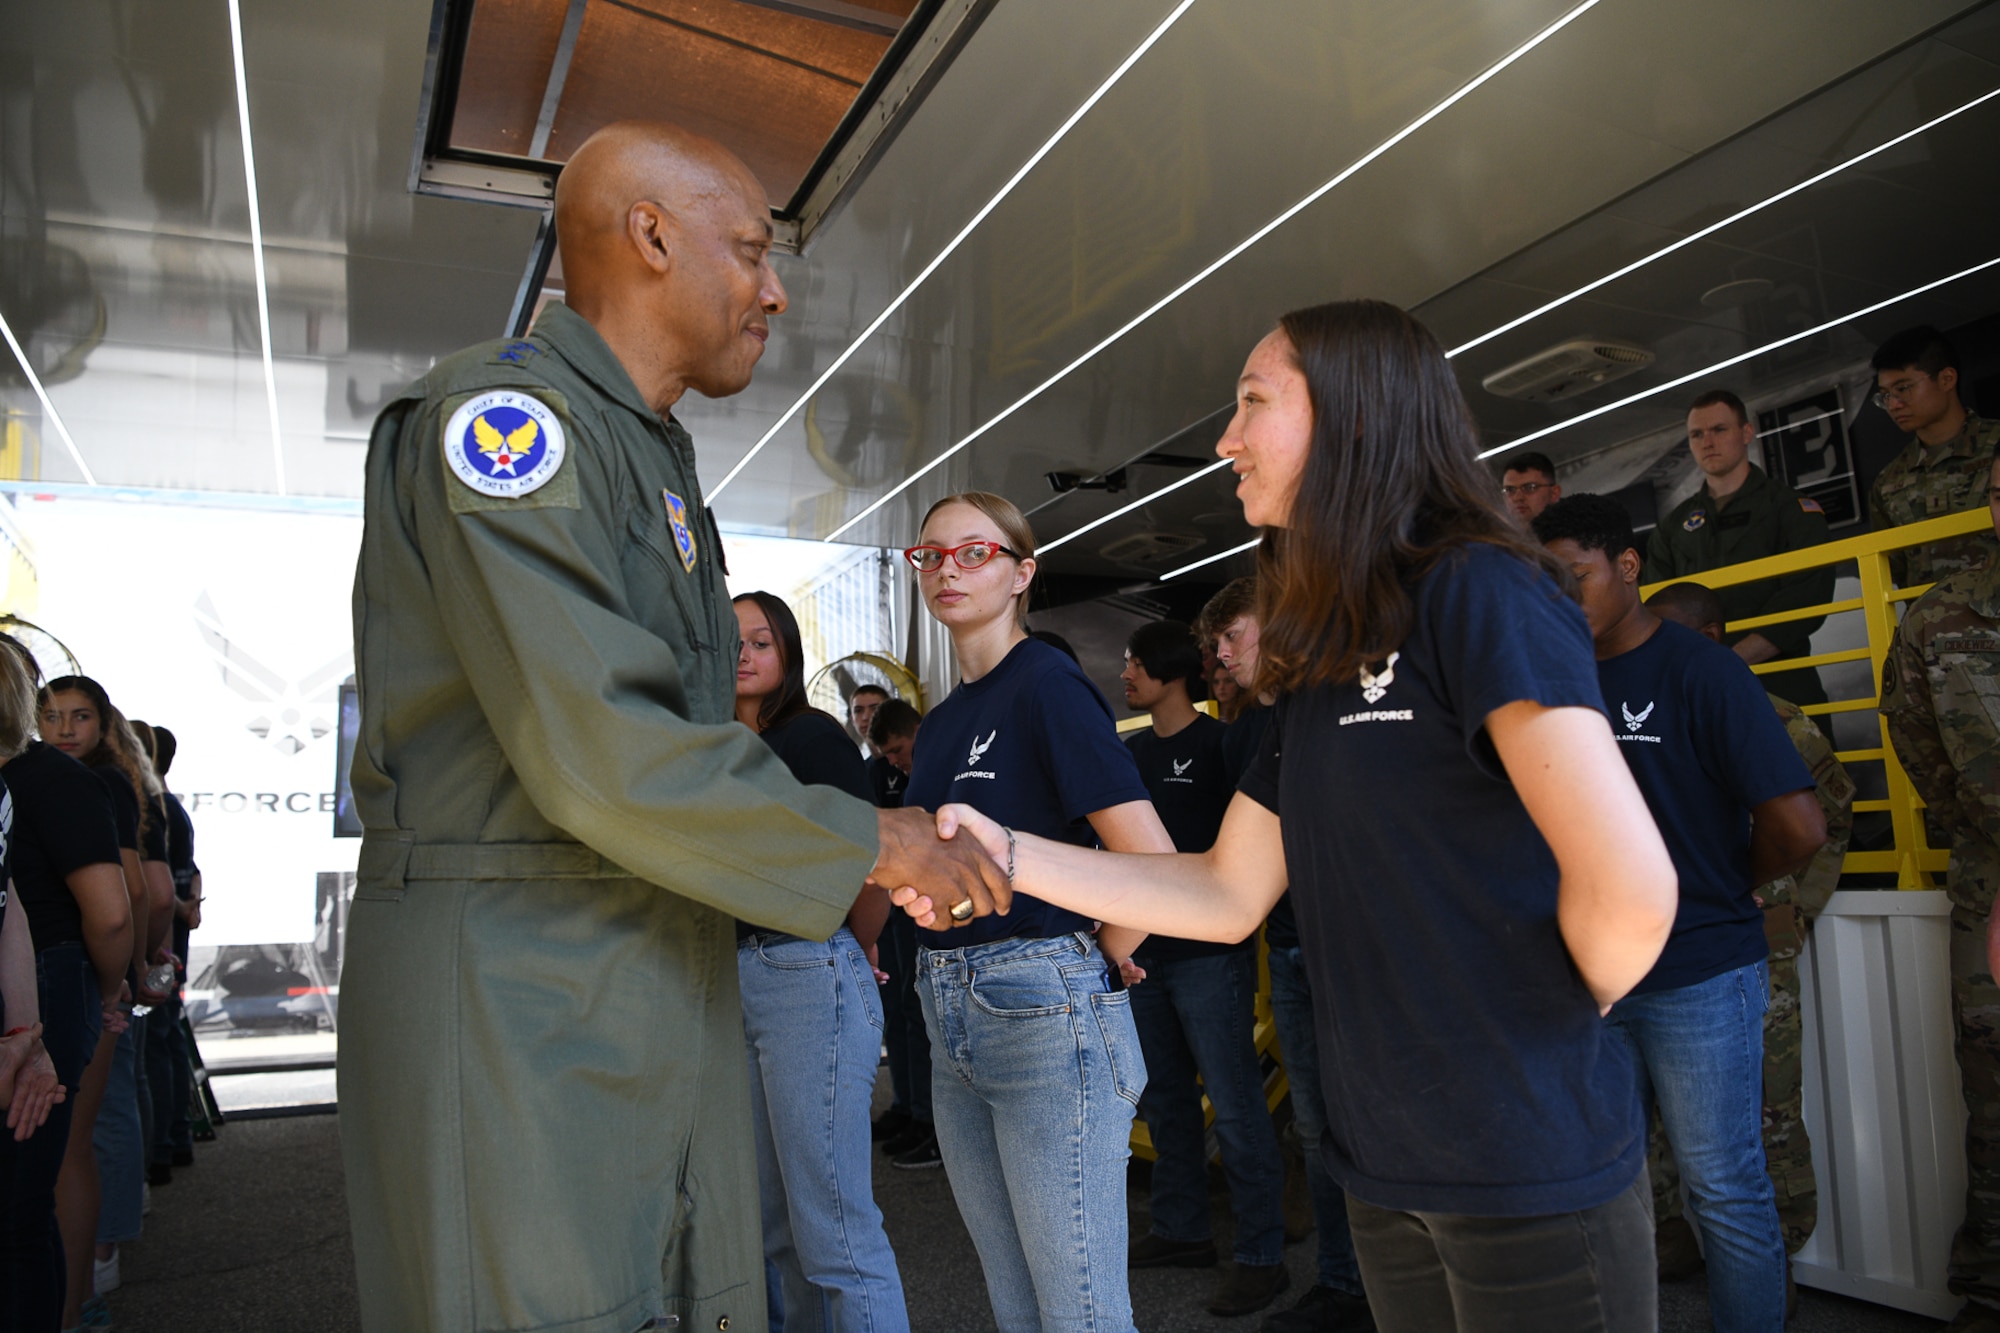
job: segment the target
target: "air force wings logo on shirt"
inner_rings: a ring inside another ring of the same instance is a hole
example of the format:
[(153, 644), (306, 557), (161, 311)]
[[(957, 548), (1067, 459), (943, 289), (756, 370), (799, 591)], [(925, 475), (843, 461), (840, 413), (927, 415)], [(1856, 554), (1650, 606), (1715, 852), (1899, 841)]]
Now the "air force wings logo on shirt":
[(1394, 684), (1394, 667), (1400, 656), (1400, 652), (1391, 652), (1388, 657), (1381, 673), (1373, 673), (1364, 664), (1360, 669), (1359, 675), (1364, 700), (1371, 704), (1378, 702), (1386, 693), (1389, 687)]
[(967, 759), (968, 768), (955, 776), (953, 782), (969, 779), (995, 780), (996, 775), (994, 771), (978, 768), (997, 737), (997, 728), (982, 741), (977, 738), (975, 733)]
[(451, 416), (444, 430), (445, 460), (453, 475), (475, 492), (496, 499), (515, 499), (534, 493), (554, 478), (561, 466), (567, 445), (562, 424), (556, 412), (530, 394), (510, 389), (482, 393), (464, 402)]
[(1184, 775), (1193, 762), (1192, 758), (1184, 761), (1180, 760), (1171, 761), (1174, 775), (1177, 777)]
[(1654, 702), (1650, 702), (1641, 710), (1635, 714), (1628, 705), (1621, 701), (1621, 711), (1628, 730), (1636, 732), (1642, 727), (1656, 706)]

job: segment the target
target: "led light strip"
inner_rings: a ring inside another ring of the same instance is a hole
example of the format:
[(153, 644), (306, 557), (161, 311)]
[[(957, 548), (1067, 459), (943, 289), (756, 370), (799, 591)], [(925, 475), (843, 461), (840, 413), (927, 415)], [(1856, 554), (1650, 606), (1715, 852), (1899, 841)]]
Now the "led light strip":
[(280, 496), (287, 494), (285, 467), (278, 405), (267, 282), (258, 188), (256, 178), (239, 0), (227, 0), (248, 203), (254, 276), (260, 328), (262, 358), (277, 491)]
[(1183, 16), (1196, 0), (1181, 0), (1153, 31), (1122, 61), (939, 252), (868, 325), (813, 382), (704, 498), (710, 505), (779, 432), (985, 220), (1082, 119)]
[(43, 409), (45, 420), (54, 427), (87, 484), (95, 487), (96, 480), (39, 377), (34, 370), (22, 345), (16, 338), (4, 315), (0, 313), (0, 333), (18, 361)]
[(1717, 362), (1702, 369), (1639, 392), (1530, 433), (1477, 455), (1481, 460), (1489, 458), (1632, 404), (1707, 377), (1742, 362), (1865, 317), (1871, 314), (1975, 274), (2000, 265), (2000, 257), (1996, 257), (1908, 290), (1900, 294)]
[(1648, 255), (1534, 309), (1450, 350), (1446, 355), (1451, 359), (1675, 252), (1897, 146), (1999, 96), (1999, 87), (1935, 118), (1684, 237)]
[(833, 541), (1096, 356), (1324, 196), (1522, 58), (1598, 4), (1599, 0), (1583, 1), (1281, 213), (1004, 410), (976, 428), (823, 539)]
[(1044, 554), (1117, 518), (1137, 507), (1154, 501), (1229, 466), (1232, 460), (1222, 459), (1088, 523), (1038, 548), (1038, 554)]
[(1159, 581), (1163, 583), (1195, 570), (1250, 550), (1257, 546), (1262, 539), (1261, 536), (1240, 545), (1191, 563), (1161, 576)]

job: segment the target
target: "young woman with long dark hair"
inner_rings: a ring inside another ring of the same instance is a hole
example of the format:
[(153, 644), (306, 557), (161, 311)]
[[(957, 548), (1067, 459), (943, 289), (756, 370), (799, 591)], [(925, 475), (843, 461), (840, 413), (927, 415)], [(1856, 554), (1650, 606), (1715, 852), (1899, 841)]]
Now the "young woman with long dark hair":
[[(794, 1333), (907, 1333), (908, 1318), (899, 1272), (872, 1195), (870, 1110), (882, 1045), (883, 1008), (866, 950), (880, 934), (890, 906), (883, 890), (863, 890), (846, 924), (824, 943), (738, 923), (738, 969), (749, 1063), (771, 1327)], [(760, 735), (802, 784), (831, 785), (869, 801), (873, 791), (858, 751), (838, 721), (809, 705), (801, 637), (795, 617), (784, 600), (761, 590), (733, 598), (740, 631), (736, 705), (738, 719)]]
[[(1650, 1331), (1657, 1317), (1644, 1126), (1628, 1060), (1600, 1016), (1652, 968), (1674, 919), (1675, 872), (1603, 714), (1589, 632), (1558, 567), (1503, 514), (1476, 455), (1476, 433), (1442, 348), (1420, 323), (1392, 305), (1361, 301), (1294, 311), (1250, 353), (1220, 453), (1233, 461), (1246, 520), (1268, 530), (1260, 556), (1260, 686), (1279, 695), (1279, 714), (1208, 855), (1122, 858), (1027, 834), (965, 806), (940, 810), (940, 831), (969, 833), (1013, 872), (1016, 890), (1125, 926), (1192, 938), (1235, 940), (1256, 927), (1289, 883), (1313, 992), (1327, 1115), (1326, 1164), (1345, 1191), (1370, 1306), (1383, 1333), (1501, 1326)], [(920, 922), (940, 924), (927, 899), (898, 890)]]
[[(999, 1328), (1129, 1333), (1128, 1228), (1124, 1185), (1131, 1123), (1146, 1076), (1123, 973), (1144, 932), (1096, 925), (1091, 916), (1017, 892), (1008, 912), (954, 931), (922, 931), (917, 988), (932, 1041), (934, 1127), (956, 1200), (977, 1248)], [(904, 802), (930, 811), (959, 800), (1050, 839), (1133, 852), (1171, 852), (1172, 845), (1104, 699), (1069, 655), (1027, 634), (1024, 608), (1036, 569), (1033, 532), (1019, 509), (998, 495), (969, 491), (933, 505), (906, 556), (918, 571), (926, 609), (952, 636), (961, 682), (923, 721)]]

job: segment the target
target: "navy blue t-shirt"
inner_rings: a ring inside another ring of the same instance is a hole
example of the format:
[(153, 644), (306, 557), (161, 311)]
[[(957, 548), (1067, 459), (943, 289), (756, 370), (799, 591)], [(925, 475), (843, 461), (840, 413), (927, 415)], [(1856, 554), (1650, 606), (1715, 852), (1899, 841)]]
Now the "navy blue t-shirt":
[(1600, 686), (1622, 751), (1658, 826), (1679, 877), (1679, 905), (1672, 933), (1657, 964), (1632, 994), (1686, 987), (1767, 957), (1763, 918), (1750, 882), (1751, 807), (1790, 792), (1814, 789), (1814, 780), (1772, 708), (1762, 686), (1736, 653), (1681, 625), (1664, 621), (1640, 647), (1598, 663)]
[[(1071, 658), (1047, 644), (1030, 638), (1016, 645), (996, 668), (977, 681), (962, 683), (926, 716), (918, 735), (904, 805), (934, 812), (945, 803), (961, 802), (1018, 831), (1084, 846), (1097, 843), (1086, 816), (1113, 806), (1149, 799), (1131, 755), (1118, 737), (1109, 705)], [(1090, 919), (1017, 892), (1008, 916), (991, 915), (948, 931), (919, 930), (920, 940), (930, 948), (953, 949), (1008, 938), (1043, 938), (1091, 929)]]
[[(1179, 853), (1201, 853), (1213, 848), (1241, 773), (1231, 770), (1225, 751), (1228, 728), (1214, 718), (1198, 713), (1192, 723), (1170, 737), (1161, 737), (1150, 725), (1124, 737), (1157, 813)], [(1142, 966), (1221, 954), (1254, 947), (1255, 934), (1238, 943), (1220, 943), (1149, 934), (1136, 956)]]
[(1357, 679), (1302, 690), (1281, 701), (1270, 745), (1244, 780), (1242, 792), (1278, 813), (1313, 1003), (1328, 1124), (1322, 1152), (1333, 1176), (1354, 1196), (1383, 1208), (1489, 1216), (1533, 1216), (1595, 1207), (1627, 1188), (1642, 1168), (1647, 1142), (1631, 1064), (1572, 963), (1556, 922), (1558, 865), (1509, 780), (1483, 724), (1492, 711), (1516, 701), (1601, 710), (1590, 636), (1581, 612), (1545, 573), (1491, 545), (1471, 544), (1446, 556), (1412, 584), (1413, 624), (1399, 651)]

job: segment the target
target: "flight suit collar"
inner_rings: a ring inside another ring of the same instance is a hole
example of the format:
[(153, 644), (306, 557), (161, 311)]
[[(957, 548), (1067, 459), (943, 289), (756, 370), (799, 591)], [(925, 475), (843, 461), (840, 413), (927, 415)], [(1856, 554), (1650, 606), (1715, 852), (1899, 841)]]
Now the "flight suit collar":
[(1756, 464), (1751, 464), (1743, 484), (1726, 499), (1717, 500), (1709, 490), (1705, 478), (1699, 496), (1718, 514), (1726, 508), (1750, 504), (1758, 493), (1770, 487), (1772, 483), (1767, 475)]
[(1936, 446), (1925, 446), (1919, 439), (1921, 466), (1927, 470), (1936, 468), (1947, 459), (1955, 457), (1971, 457), (1987, 452), (1977, 437), (1983, 422), (1976, 413), (1968, 412), (1960, 432)]
[(533, 332), (552, 351), (614, 401), (643, 417), (658, 420), (663, 419), (643, 397), (627, 371), (592, 324), (559, 301), (551, 301), (536, 320)]

